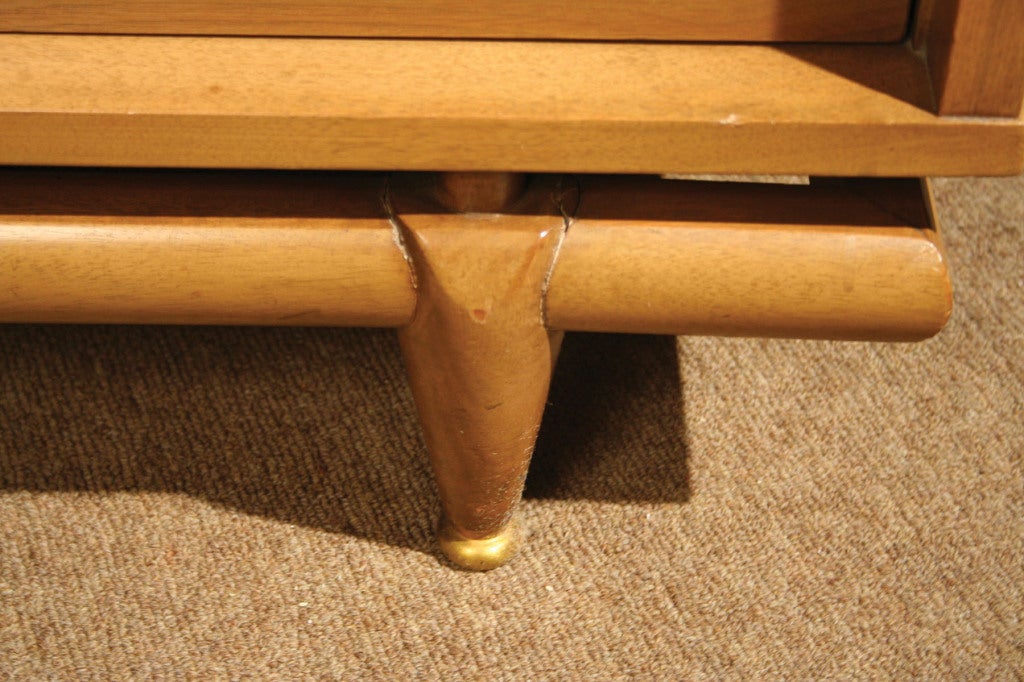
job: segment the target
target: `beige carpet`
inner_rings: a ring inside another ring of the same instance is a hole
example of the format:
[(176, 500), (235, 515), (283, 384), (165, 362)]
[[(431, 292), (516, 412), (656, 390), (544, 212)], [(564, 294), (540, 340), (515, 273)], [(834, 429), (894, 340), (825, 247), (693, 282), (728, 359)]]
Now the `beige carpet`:
[(957, 285), (957, 308), (948, 330), (924, 345), (890, 345), (579, 335), (566, 345), (524, 505), (530, 543), (513, 564), (488, 575), (450, 569), (435, 553), (431, 532), (438, 510), (393, 335), (386, 331), (0, 326), (0, 679), (591, 679), (778, 678), (1021, 679), (1024, 667), (1024, 179), (939, 182), (938, 196)]

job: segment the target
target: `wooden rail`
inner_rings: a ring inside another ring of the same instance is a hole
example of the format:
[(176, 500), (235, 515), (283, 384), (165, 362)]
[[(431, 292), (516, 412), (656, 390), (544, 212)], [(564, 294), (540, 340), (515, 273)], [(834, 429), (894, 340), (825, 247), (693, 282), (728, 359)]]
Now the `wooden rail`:
[[(4, 321), (403, 326), (412, 320), (417, 301), (411, 274), (382, 201), (383, 176), (370, 174), (140, 171), (8, 170), (0, 172), (0, 318)], [(806, 187), (665, 181), (651, 177), (584, 177), (580, 204), (565, 236), (545, 292), (546, 322), (551, 329), (682, 334), (779, 336), (811, 338), (914, 340), (935, 334), (949, 317), (951, 295), (944, 254), (919, 180), (817, 181)], [(546, 210), (552, 225), (561, 223), (560, 211), (552, 202)]]
[(909, 341), (930, 337), (943, 328), (951, 312), (952, 295), (942, 242), (933, 226), (928, 196), (917, 180), (817, 180), (808, 187), (653, 181), (642, 178), (591, 178), (584, 180), (580, 209), (562, 245), (546, 298), (548, 325), (560, 329), (645, 333)]
[(75, 33), (378, 37), (711, 41), (898, 41), (905, 33), (911, 0), (859, 0), (855, 2), (822, 2), (818, 0), (730, 0), (726, 2), (681, 2), (677, 0), (647, 0), (641, 5), (613, 0), (577, 0), (571, 4), (536, 0), (215, 0), (78, 0), (57, 3), (47, 0), (5, 0), (0, 17), (0, 31), (48, 33)]
[(137, 172), (58, 170), (0, 170), (0, 320), (29, 322), (399, 326), (410, 321), (416, 303), (410, 270), (395, 240), (394, 232), (380, 201), (385, 176), (368, 174)]
[(469, 41), (0, 35), (0, 164), (369, 170), (523, 171), (613, 173), (786, 173), (863, 176), (914, 176), (1017, 173), (1024, 161), (1024, 130), (1019, 119), (944, 118), (936, 115), (926, 63), (906, 45), (788, 46)]

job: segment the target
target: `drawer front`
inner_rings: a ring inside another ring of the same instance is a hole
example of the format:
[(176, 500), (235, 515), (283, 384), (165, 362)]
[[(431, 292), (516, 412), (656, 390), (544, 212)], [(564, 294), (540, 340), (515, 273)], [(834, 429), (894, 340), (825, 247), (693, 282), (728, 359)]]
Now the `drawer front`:
[(555, 3), (545, 0), (286, 0), (72, 0), (58, 4), (45, 0), (6, 0), (0, 16), (0, 32), (378, 37), (399, 37), (693, 41), (754, 41), (896, 42), (905, 35), (913, 0), (651, 0), (642, 4), (610, 0), (583, 0)]

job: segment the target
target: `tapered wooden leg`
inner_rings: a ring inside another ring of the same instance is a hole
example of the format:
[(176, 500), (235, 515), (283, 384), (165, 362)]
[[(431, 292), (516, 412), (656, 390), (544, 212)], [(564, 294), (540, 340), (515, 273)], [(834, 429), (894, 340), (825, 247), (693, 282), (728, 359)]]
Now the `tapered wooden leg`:
[(564, 228), (561, 216), (551, 206), (551, 192), (534, 187), (513, 204), (519, 214), (456, 213), (440, 210), (420, 193), (406, 198), (396, 197), (404, 239), (417, 279), (418, 308), (411, 324), (399, 330), (400, 341), (444, 509), (438, 537), (444, 552), (453, 562), (465, 568), (487, 570), (504, 564), (519, 547), (521, 532), (515, 515), (547, 396), (551, 372), (560, 334), (549, 334), (542, 318), (542, 291)]

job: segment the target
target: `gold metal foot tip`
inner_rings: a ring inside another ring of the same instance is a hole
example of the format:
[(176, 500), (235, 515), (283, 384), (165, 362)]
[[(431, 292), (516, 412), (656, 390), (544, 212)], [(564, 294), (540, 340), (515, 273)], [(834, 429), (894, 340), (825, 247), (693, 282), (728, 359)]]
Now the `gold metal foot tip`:
[(504, 565), (516, 554), (522, 543), (522, 529), (515, 516), (506, 526), (497, 533), (487, 538), (477, 539), (464, 537), (446, 520), (442, 520), (438, 535), (441, 549), (450, 561), (461, 568), (477, 571), (488, 571)]

